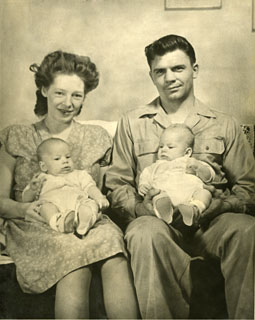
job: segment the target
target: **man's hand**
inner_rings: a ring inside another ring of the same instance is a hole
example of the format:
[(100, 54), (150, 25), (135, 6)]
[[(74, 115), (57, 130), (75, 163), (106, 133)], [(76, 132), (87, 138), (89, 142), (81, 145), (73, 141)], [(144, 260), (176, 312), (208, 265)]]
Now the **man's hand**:
[(160, 193), (160, 191), (161, 190), (152, 188), (152, 189), (149, 190), (145, 196), (143, 202), (138, 203), (135, 210), (137, 215), (137, 217), (146, 215), (155, 216), (155, 213), (153, 207), (152, 201), (153, 197)]
[(231, 211), (231, 204), (223, 199), (227, 199), (222, 190), (218, 189), (211, 185), (208, 185), (204, 184), (203, 188), (211, 192), (213, 197), (211, 202), (208, 208), (203, 212), (202, 212), (200, 217), (198, 221), (198, 224), (202, 226), (208, 223), (217, 216), (225, 212)]

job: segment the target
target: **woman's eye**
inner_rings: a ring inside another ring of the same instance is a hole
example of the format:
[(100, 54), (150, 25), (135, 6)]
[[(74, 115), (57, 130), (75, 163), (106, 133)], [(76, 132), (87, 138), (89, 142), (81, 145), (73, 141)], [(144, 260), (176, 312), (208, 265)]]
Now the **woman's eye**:
[(80, 94), (75, 94), (72, 96), (76, 99), (81, 99), (84, 97)]
[(55, 157), (54, 160), (57, 161), (61, 158), (58, 157)]
[(56, 91), (55, 94), (58, 96), (62, 96), (63, 94), (64, 93), (60, 91)]

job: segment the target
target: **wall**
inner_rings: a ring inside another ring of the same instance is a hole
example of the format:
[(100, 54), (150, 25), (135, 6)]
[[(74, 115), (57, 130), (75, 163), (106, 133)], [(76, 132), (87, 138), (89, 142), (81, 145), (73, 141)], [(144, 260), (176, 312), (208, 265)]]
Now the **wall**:
[(140, 104), (151, 101), (156, 95), (156, 91), (149, 77), (144, 51), (145, 46), (163, 35), (174, 33), (187, 37), (196, 49), (200, 72), (195, 84), (195, 90), (198, 97), (204, 101), (208, 101), (219, 109), (235, 115), (241, 122), (255, 123), (255, 32), (251, 33), (251, 22), (252, 0), (222, 0), (222, 9), (212, 10), (164, 11), (164, 0), (0, 0), (1, 35), (0, 96), (0, 105), (1, 111), (0, 128), (12, 123), (34, 121), (33, 110), (35, 99), (35, 88), (32, 74), (28, 69), (30, 64), (35, 62), (40, 63), (46, 53), (59, 49), (90, 56), (97, 65), (101, 75), (99, 87), (88, 95), (80, 119), (93, 119), (116, 120), (123, 112)]

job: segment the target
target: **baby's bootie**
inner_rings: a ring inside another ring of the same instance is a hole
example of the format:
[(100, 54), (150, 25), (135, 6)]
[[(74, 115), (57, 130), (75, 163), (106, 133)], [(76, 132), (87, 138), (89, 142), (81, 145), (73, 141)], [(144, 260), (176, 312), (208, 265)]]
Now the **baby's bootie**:
[(57, 214), (52, 217), (49, 222), (49, 224), (51, 227), (53, 229), (60, 232), (65, 233), (72, 233), (74, 230), (75, 215), (75, 211), (65, 211), (67, 212)]
[(76, 233), (81, 236), (83, 236), (91, 229), (98, 219), (100, 214), (100, 213), (91, 212), (90, 214), (80, 214), (79, 210), (77, 213), (76, 222), (77, 225), (76, 229)]
[(173, 206), (170, 198), (167, 194), (166, 192), (161, 192), (160, 194), (156, 195), (153, 199), (153, 206), (155, 213), (157, 217), (163, 220), (168, 224), (169, 224), (172, 222), (173, 216)]
[(180, 204), (179, 203), (178, 208), (183, 218), (183, 220), (184, 224), (188, 226), (192, 226), (195, 222), (196, 223), (199, 217), (199, 210), (197, 206), (189, 204)]

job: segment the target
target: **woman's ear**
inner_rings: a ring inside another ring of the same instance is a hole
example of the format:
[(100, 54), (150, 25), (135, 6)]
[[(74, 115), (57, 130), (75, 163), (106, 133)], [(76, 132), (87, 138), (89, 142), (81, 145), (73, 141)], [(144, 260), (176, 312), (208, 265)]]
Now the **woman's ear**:
[(192, 153), (192, 148), (190, 147), (188, 147), (185, 152), (185, 156), (191, 157)]
[(44, 97), (47, 98), (47, 94), (48, 90), (44, 87), (42, 87), (41, 92)]
[(45, 162), (41, 161), (39, 161), (39, 166), (41, 171), (45, 173), (47, 173), (48, 170), (46, 165)]

